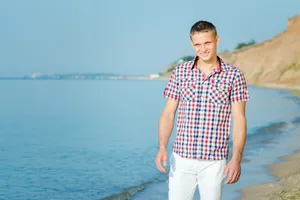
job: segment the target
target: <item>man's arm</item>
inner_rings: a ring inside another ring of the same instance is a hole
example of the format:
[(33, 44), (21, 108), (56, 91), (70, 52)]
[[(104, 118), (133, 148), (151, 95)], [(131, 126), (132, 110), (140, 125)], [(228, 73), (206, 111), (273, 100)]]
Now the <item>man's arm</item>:
[(232, 160), (237, 160), (235, 161), (241, 162), (245, 144), (246, 142), (246, 134), (247, 129), (245, 112), (246, 102), (240, 102), (238, 103), (233, 103), (232, 106), (233, 126), (233, 151)]
[(225, 170), (225, 177), (229, 174), (226, 184), (231, 184), (237, 182), (239, 179), (241, 171), (240, 166), (244, 149), (244, 148), (246, 141), (247, 129), (245, 112), (246, 106), (246, 102), (237, 102), (232, 104), (233, 127), (233, 153), (232, 157)]
[(168, 99), (166, 103), (166, 104), (165, 108), (164, 108), (159, 121), (159, 129), (158, 127), (159, 135), (159, 146), (160, 150), (161, 148), (166, 149), (168, 144), (169, 139), (173, 130), (174, 125), (174, 121), (176, 112), (178, 105), (178, 101), (176, 101)]
[(159, 170), (165, 173), (166, 173), (166, 169), (163, 168), (161, 164), (163, 160), (165, 166), (166, 166), (168, 157), (167, 150), (167, 148), (170, 136), (171, 136), (174, 125), (174, 121), (176, 112), (179, 102), (180, 101), (176, 101), (169, 99), (168, 99), (160, 117), (158, 131), (159, 145), (159, 149), (158, 153), (156, 157), (156, 165)]

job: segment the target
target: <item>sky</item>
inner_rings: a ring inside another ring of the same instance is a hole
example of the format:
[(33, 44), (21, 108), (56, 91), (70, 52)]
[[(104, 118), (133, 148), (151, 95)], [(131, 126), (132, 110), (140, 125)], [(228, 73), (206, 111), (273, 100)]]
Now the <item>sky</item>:
[(287, 19), (300, 13), (300, 0), (253, 0), (249, 1), (233, 0), (214, 0), (210, 1), (196, 0), (76, 0), (0, 0), (0, 76), (22, 76), (37, 73), (113, 73), (125, 75), (145, 75), (164, 71), (170, 63), (186, 55), (195, 55), (189, 41), (189, 32), (192, 25), (199, 20), (206, 20), (212, 22), (216, 27), (221, 40), (217, 51), (233, 50), (238, 43), (247, 42), (253, 39), (258, 43), (270, 39), (284, 31), (287, 26)]

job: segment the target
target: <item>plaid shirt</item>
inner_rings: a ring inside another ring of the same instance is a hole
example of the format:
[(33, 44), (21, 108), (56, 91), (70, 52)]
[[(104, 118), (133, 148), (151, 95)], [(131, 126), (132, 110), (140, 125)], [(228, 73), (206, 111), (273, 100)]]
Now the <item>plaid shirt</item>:
[(177, 134), (173, 146), (173, 151), (182, 157), (203, 160), (219, 160), (228, 158), (228, 142), (230, 134), (231, 112), (231, 103), (245, 101), (249, 101), (249, 96), (245, 79), (243, 73), (237, 68), (224, 63), (218, 56), (219, 61), (219, 65), (206, 77), (195, 65), (198, 56), (193, 61), (189, 61), (176, 66), (173, 71), (164, 92), (165, 97), (179, 102), (177, 125)]

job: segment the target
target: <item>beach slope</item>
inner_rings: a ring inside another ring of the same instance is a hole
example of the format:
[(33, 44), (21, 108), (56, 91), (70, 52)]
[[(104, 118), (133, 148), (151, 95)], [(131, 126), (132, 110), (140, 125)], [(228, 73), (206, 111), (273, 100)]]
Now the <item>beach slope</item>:
[(242, 190), (242, 196), (241, 200), (300, 200), (300, 151), (298, 151), (293, 155), (285, 156), (282, 158), (282, 162), (269, 165), (268, 167), (271, 171), (271, 175), (278, 178), (279, 180), (275, 182), (257, 186), (247, 188)]

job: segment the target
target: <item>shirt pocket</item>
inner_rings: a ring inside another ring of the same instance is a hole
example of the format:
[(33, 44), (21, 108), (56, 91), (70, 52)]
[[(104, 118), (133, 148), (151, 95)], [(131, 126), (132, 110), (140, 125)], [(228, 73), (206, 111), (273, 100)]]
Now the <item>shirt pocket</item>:
[(211, 83), (209, 95), (210, 101), (214, 104), (221, 105), (225, 105), (229, 103), (230, 90), (231, 84), (228, 82), (220, 80), (214, 81), (216, 82)]
[(195, 100), (196, 94), (196, 80), (194, 79), (185, 79), (181, 81), (180, 86), (180, 95), (182, 100), (186, 102), (190, 102)]

